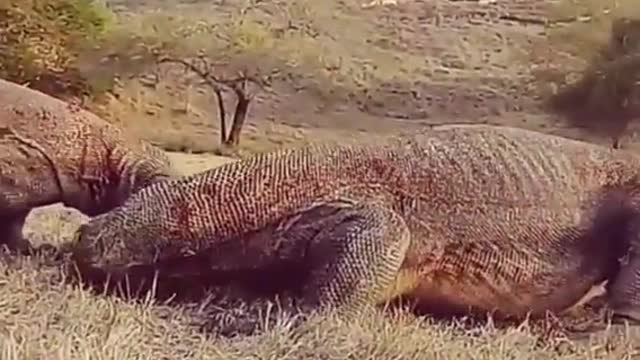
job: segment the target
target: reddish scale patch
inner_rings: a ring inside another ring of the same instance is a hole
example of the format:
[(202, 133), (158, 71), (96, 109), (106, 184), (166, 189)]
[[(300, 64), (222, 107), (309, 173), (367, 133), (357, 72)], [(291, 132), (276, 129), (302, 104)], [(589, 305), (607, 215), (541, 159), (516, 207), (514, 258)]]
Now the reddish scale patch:
[(374, 176), (376, 176), (382, 179), (386, 179), (389, 174), (388, 173), (390, 169), (390, 168), (387, 163), (389, 162), (384, 159), (378, 158), (372, 158), (368, 163), (369, 168), (371, 172), (373, 172)]
[(183, 236), (183, 231), (189, 231), (191, 226), (190, 220), (192, 216), (192, 211), (188, 204), (178, 205), (171, 206), (169, 213), (171, 218), (176, 220), (176, 226), (170, 228), (169, 231), (173, 237), (179, 238)]

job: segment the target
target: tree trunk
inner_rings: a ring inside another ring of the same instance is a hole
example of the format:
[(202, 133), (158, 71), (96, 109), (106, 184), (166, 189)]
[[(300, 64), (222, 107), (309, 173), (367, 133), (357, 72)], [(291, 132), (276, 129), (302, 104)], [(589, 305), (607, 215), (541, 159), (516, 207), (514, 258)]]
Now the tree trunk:
[(228, 137), (225, 144), (231, 146), (238, 146), (242, 129), (245, 122), (251, 100), (251, 98), (247, 96), (243, 90), (236, 90), (237, 100), (232, 126)]
[(218, 106), (218, 110), (220, 125), (220, 144), (225, 144), (227, 140), (226, 115), (226, 111), (223, 97), (222, 96), (222, 91), (219, 89), (213, 89), (216, 95)]

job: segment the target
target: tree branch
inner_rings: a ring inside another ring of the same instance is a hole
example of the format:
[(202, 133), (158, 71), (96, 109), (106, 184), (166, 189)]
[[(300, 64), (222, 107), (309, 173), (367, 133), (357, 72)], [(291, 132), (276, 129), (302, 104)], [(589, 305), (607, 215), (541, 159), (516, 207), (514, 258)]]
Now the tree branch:
[[(229, 78), (221, 78), (214, 75), (213, 71), (216, 66), (204, 56), (199, 56), (191, 60), (166, 56), (157, 60), (157, 64), (170, 63), (178, 64), (183, 66), (197, 75), (212, 89), (216, 96), (219, 111), (220, 129), (220, 139), (222, 144), (234, 146), (239, 143), (240, 136), (249, 108), (249, 106), (254, 96), (248, 88), (249, 83), (255, 84), (263, 90), (269, 87), (271, 77), (277, 74), (277, 70), (272, 71), (269, 75), (263, 76), (252, 76), (248, 75), (243, 71), (239, 71), (236, 76)], [(236, 108), (234, 112), (230, 130), (227, 135), (226, 112), (223, 96), (223, 92), (224, 88), (233, 92), (237, 99)]]

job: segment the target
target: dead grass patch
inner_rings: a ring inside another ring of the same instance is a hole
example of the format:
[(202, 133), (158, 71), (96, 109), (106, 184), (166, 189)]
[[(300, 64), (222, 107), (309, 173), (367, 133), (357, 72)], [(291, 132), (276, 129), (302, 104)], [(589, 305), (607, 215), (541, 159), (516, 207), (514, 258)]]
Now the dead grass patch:
[(58, 272), (34, 260), (19, 259), (5, 260), (0, 265), (0, 355), (5, 360), (30, 359), (231, 359), (426, 359), (430, 358), (441, 359), (628, 359), (638, 355), (631, 337), (623, 333), (605, 332), (578, 343), (562, 341), (543, 342), (526, 325), (499, 329), (488, 325), (468, 329), (458, 324), (445, 324), (403, 313), (376, 313), (353, 322), (345, 322), (330, 314), (314, 316), (297, 325), (293, 315), (276, 316), (274, 322), (263, 324), (264, 330), (253, 335), (222, 338), (202, 331), (194, 324), (203, 319), (193, 319), (197, 314), (187, 308), (177, 308), (148, 301), (136, 303), (92, 294), (64, 284)]

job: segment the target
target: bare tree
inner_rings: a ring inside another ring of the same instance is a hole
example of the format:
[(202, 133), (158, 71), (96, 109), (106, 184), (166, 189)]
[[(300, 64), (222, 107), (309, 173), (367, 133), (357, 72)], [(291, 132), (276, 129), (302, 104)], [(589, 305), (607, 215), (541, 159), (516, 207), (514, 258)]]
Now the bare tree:
[[(321, 18), (310, 0), (292, 2), (281, 1), (269, 2), (252, 0), (238, 12), (216, 22), (202, 21), (195, 23), (172, 19), (165, 19), (175, 30), (168, 33), (160, 32), (158, 36), (144, 41), (153, 44), (153, 50), (145, 53), (157, 65), (178, 66), (195, 75), (213, 94), (217, 103), (221, 145), (235, 147), (240, 143), (242, 130), (256, 95), (260, 93), (274, 91), (274, 87), (282, 85), (285, 90), (291, 85), (297, 90), (311, 88), (317, 91), (328, 89), (327, 93), (333, 95), (338, 86), (347, 87), (359, 82), (352, 80), (364, 72), (356, 61), (343, 69), (343, 54), (335, 55), (321, 46), (325, 40), (331, 41), (332, 37), (319, 31), (316, 22), (326, 19), (331, 22), (332, 16), (330, 11)], [(233, 106), (225, 99), (234, 98)], [(234, 106), (233, 111), (227, 108)]]
[[(218, 115), (220, 126), (220, 141), (222, 145), (234, 147), (239, 144), (242, 130), (248, 114), (250, 105), (258, 90), (267, 90), (270, 86), (272, 74), (259, 76), (260, 75), (249, 75), (247, 71), (238, 71), (235, 76), (229, 77), (221, 75), (216, 75), (216, 70), (221, 64), (217, 64), (203, 55), (190, 59), (186, 59), (166, 56), (162, 57), (158, 60), (158, 64), (169, 63), (178, 64), (197, 75), (202, 81), (206, 85), (211, 89), (216, 99), (218, 108)], [(229, 92), (235, 95), (236, 103), (234, 111), (230, 131), (227, 130), (227, 112), (223, 96), (225, 92)]]

